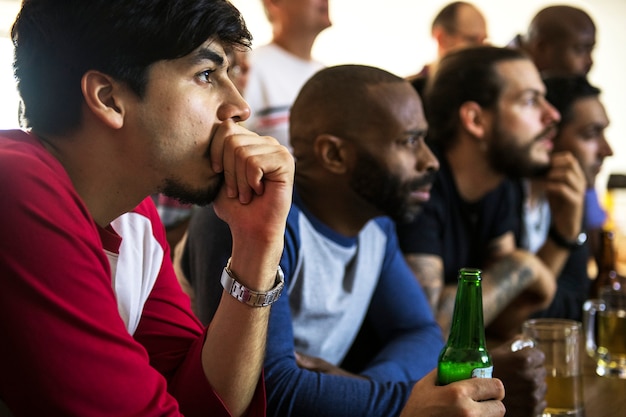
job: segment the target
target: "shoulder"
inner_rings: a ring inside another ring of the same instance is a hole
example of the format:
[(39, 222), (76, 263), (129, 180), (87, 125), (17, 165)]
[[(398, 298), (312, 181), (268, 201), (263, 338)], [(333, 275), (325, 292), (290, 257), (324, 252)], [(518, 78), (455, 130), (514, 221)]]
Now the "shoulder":
[(160, 223), (159, 216), (155, 205), (151, 197), (146, 197), (140, 204), (134, 208), (131, 212), (136, 213), (145, 217), (149, 219), (153, 222)]
[(394, 221), (390, 218), (386, 216), (375, 217), (374, 222), (386, 235), (391, 236), (395, 236), (395, 230), (396, 226)]
[(145, 247), (150, 242), (157, 243), (163, 252), (167, 247), (167, 242), (164, 227), (151, 197), (147, 197), (137, 206), (129, 212), (122, 215), (112, 222), (115, 230), (123, 238), (125, 242), (133, 241), (134, 243)]
[[(47, 181), (62, 176), (69, 180), (60, 162), (49, 153), (37, 139), (34, 135), (22, 131), (14, 130), (12, 131), (0, 131), (0, 170), (6, 174), (2, 174), (2, 179), (7, 180), (18, 181), (28, 178), (35, 179), (41, 182), (42, 175), (45, 175)], [(51, 178), (46, 177), (53, 172), (56, 174)]]
[[(20, 218), (32, 220), (36, 218), (55, 219), (60, 222), (76, 220), (79, 216), (91, 222), (91, 216), (75, 189), (72, 182), (61, 163), (47, 151), (35, 136), (22, 131), (0, 131), (0, 188), (3, 194), (3, 217), (8, 220), (13, 214)], [(42, 210), (42, 204), (45, 205), (45, 211)]]

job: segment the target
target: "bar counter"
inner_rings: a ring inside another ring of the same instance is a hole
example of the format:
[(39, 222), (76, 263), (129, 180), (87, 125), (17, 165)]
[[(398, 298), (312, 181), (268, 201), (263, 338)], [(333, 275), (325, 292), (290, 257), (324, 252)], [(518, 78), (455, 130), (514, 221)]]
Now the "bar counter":
[(584, 397), (585, 417), (626, 417), (626, 379), (598, 376), (595, 371), (595, 363), (584, 351), (582, 356), (583, 368), (583, 383)]

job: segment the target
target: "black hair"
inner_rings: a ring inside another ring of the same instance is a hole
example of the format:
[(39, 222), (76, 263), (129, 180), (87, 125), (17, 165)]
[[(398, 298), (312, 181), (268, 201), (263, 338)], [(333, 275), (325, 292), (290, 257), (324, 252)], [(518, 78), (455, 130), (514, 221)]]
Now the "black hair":
[(89, 70), (97, 70), (125, 83), (140, 97), (144, 94), (149, 66), (158, 61), (183, 57), (211, 38), (221, 41), (226, 47), (249, 47), (252, 38), (238, 10), (226, 0), (25, 0), (10, 33), (15, 49), (14, 72), (24, 107), (23, 115), (28, 127), (51, 134), (62, 134), (78, 126), (81, 120), (81, 107), (83, 100), (80, 84), (83, 74)]
[(558, 110), (561, 115), (560, 124), (565, 124), (570, 122), (573, 117), (572, 107), (575, 101), (583, 98), (592, 97), (596, 97), (600, 95), (601, 91), (600, 89), (590, 84), (585, 76), (555, 76), (549, 77), (543, 79), (546, 88), (546, 99)]
[(496, 70), (496, 64), (505, 61), (521, 59), (530, 59), (521, 51), (513, 49), (490, 46), (476, 46), (453, 51), (442, 58), (435, 73), (428, 80), (424, 94), (424, 107), (429, 126), (429, 140), (435, 141), (444, 148), (454, 141), (460, 124), (459, 109), (464, 102), (474, 101), (484, 108), (491, 109), (495, 108), (503, 87), (503, 82)]

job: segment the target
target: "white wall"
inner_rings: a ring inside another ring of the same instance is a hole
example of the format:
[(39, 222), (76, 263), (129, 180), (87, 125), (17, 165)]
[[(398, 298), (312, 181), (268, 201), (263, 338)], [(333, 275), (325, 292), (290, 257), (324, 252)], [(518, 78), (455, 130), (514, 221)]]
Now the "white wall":
[[(416, 72), (426, 63), (433, 59), (436, 53), (436, 48), (430, 36), (430, 24), (435, 15), (449, 0), (329, 0), (333, 25), (319, 36), (313, 51), (316, 58), (329, 65), (348, 63), (359, 63), (377, 66), (406, 77)], [(493, 44), (505, 46), (517, 33), (524, 32), (535, 13), (547, 5), (567, 3), (584, 9), (592, 16), (597, 26), (597, 44), (594, 54), (595, 64), (589, 76), (591, 82), (603, 90), (603, 99), (611, 120), (607, 135), (616, 155), (606, 160), (597, 184), (602, 192), (609, 172), (626, 172), (626, 102), (626, 55), (623, 51), (626, 46), (626, 0), (605, 0), (554, 2), (542, 0), (472, 0), (482, 10), (487, 20), (490, 39)], [(231, 0), (241, 11), (254, 37), (254, 45), (263, 44), (271, 38), (271, 31), (261, 6), (261, 0)]]
[(9, 33), (10, 27), (15, 18), (19, 9), (20, 2), (16, 0), (0, 0), (0, 129), (18, 127), (18, 102), (19, 98), (13, 77), (12, 65), (13, 53), (13, 45), (9, 38)]
[[(314, 47), (314, 55), (326, 64), (359, 63), (378, 66), (405, 77), (416, 72), (435, 56), (435, 47), (430, 37), (430, 23), (435, 14), (449, 0), (330, 0), (331, 16), (334, 25), (320, 35)], [(571, 0), (566, 3), (583, 8), (592, 15), (598, 28), (597, 45), (594, 55), (595, 64), (589, 76), (591, 81), (603, 90), (603, 99), (611, 120), (607, 135), (617, 155), (607, 160), (598, 181), (598, 189), (603, 190), (609, 172), (626, 172), (626, 118), (623, 114), (626, 107), (622, 99), (626, 94), (626, 55), (623, 51), (626, 44), (626, 0)], [(533, 15), (540, 9), (555, 2), (541, 0), (473, 0), (487, 18), (491, 41), (497, 45), (504, 45), (517, 33), (524, 31)], [(7, 37), (8, 26), (18, 11), (19, 0), (0, 0), (0, 128), (17, 127), (17, 100), (11, 68), (12, 46)], [(271, 33), (259, 0), (230, 0), (241, 10), (255, 39), (254, 44), (259, 45), (269, 41)]]

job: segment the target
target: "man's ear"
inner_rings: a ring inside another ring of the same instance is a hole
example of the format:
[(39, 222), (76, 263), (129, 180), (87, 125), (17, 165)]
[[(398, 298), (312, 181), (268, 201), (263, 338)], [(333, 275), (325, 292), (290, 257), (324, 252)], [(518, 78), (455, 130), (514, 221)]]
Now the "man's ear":
[(439, 26), (438, 26), (432, 29), (431, 36), (435, 41), (437, 45), (445, 49), (449, 48), (449, 37), (443, 27)]
[(322, 166), (329, 171), (336, 174), (344, 174), (348, 169), (349, 160), (352, 154), (351, 149), (347, 142), (341, 138), (330, 134), (323, 134), (317, 136), (314, 141), (314, 152), (321, 166)]
[(464, 129), (469, 132), (473, 136), (481, 139), (484, 137), (486, 129), (486, 114), (479, 104), (473, 101), (469, 101), (462, 104), (459, 109), (459, 115), (460, 121)]
[(117, 129), (122, 127), (124, 120), (124, 110), (122, 102), (121, 89), (120, 84), (111, 77), (98, 71), (90, 70), (83, 75), (81, 82), (81, 88), (87, 106), (93, 115), (111, 128)]
[(262, 0), (263, 5), (268, 18), (269, 18), (275, 14), (275, 9), (280, 6), (277, 4), (281, 2), (277, 0)]

